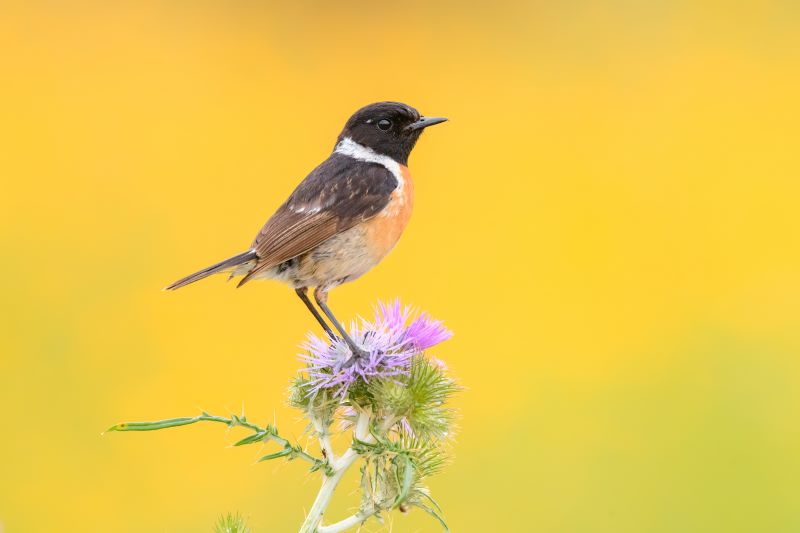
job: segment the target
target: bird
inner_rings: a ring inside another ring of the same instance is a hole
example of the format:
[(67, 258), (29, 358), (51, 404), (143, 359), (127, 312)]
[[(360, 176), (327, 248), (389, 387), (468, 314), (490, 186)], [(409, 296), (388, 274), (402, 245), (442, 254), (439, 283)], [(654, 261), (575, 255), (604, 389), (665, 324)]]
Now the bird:
[(249, 249), (187, 276), (167, 286), (164, 290), (175, 290), (215, 274), (228, 273), (230, 278), (242, 276), (236, 287), (258, 279), (271, 279), (283, 282), (291, 287), (333, 342), (337, 340), (336, 334), (309, 298), (308, 291), (313, 288), (314, 301), (353, 353), (346, 366), (369, 356), (351, 337), (328, 306), (328, 294), (331, 289), (357, 279), (373, 268), (395, 247), (409, 220), (413, 208), (414, 190), (407, 159), (423, 131), (428, 127), (448, 121), (443, 117), (423, 116), (414, 108), (403, 103), (386, 101), (371, 104), (359, 109), (347, 120), (329, 156), (307, 175), (267, 221), (253, 241)]

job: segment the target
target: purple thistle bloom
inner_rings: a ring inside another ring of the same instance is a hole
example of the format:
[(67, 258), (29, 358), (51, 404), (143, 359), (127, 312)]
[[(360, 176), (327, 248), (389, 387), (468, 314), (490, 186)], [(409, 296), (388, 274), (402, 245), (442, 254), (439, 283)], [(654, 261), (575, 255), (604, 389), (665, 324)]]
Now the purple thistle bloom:
[(338, 338), (332, 342), (326, 337), (320, 338), (313, 334), (308, 334), (308, 340), (301, 346), (307, 353), (300, 355), (300, 359), (306, 363), (311, 386), (310, 393), (315, 394), (324, 389), (331, 390), (335, 396), (343, 398), (351, 386), (360, 379), (367, 383), (372, 379), (399, 377), (408, 375), (412, 359), (417, 354), (451, 337), (452, 333), (443, 326), (442, 322), (431, 319), (426, 312), (416, 317), (407, 326), (413, 310), (408, 306), (402, 307), (400, 301), (396, 300), (390, 304), (381, 303), (376, 307), (373, 323), (361, 318), (360, 323), (353, 323), (350, 328), (350, 337), (369, 354), (366, 359), (359, 359), (345, 369), (345, 364), (353, 355), (344, 340)]

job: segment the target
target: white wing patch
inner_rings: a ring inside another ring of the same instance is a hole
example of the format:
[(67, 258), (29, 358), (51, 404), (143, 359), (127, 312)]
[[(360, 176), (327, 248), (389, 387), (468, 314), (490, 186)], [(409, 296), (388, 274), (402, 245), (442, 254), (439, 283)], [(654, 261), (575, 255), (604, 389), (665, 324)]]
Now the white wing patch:
[(321, 208), (317, 206), (312, 207), (300, 206), (295, 206), (293, 203), (288, 206), (291, 211), (299, 214), (306, 213), (311, 214), (315, 214), (321, 211)]

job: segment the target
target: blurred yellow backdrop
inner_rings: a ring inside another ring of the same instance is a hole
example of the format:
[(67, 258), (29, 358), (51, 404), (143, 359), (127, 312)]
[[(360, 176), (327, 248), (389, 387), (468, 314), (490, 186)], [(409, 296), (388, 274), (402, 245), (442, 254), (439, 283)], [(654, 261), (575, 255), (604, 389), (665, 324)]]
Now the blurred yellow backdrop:
[[(800, 10), (794, 2), (496, 2), (476, 7), (461, 3), (165, 2), (5, 2), (0, 9), (0, 239), (3, 305), (0, 368), (0, 531), (208, 532), (219, 513), (237, 510), (248, 516), (254, 533), (295, 530), (318, 488), (302, 464), (252, 464), (260, 450), (226, 448), (239, 435), (219, 427), (193, 427), (158, 433), (99, 435), (112, 422), (240, 411), (298, 437), (304, 428), (283, 400), (299, 343), (314, 324), (290, 290), (270, 282), (237, 289), (217, 277), (173, 294), (159, 291), (167, 282), (241, 250), (296, 183), (328, 153), (340, 128), (353, 109), (373, 101), (393, 98), (452, 120), (424, 134), (410, 161), (418, 193), (413, 220), (396, 250), (372, 274), (333, 293), (331, 304), (345, 318), (368, 313), (375, 300), (399, 297), (444, 319), (457, 335), (437, 351), (468, 389), (457, 401), (462, 414), (453, 465), (430, 483), (454, 531), (631, 532), (800, 531), (800, 392), (800, 181)], [(431, 518), (412, 511), (366, 531), (439, 531)], [(356, 501), (345, 489), (331, 512), (337, 517)]]

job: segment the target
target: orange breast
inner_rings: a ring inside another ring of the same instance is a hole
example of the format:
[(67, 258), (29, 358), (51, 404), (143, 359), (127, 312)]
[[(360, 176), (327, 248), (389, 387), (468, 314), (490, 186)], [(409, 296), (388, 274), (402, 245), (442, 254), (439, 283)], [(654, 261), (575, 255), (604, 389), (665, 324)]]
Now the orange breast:
[(377, 215), (364, 224), (366, 232), (365, 236), (371, 253), (376, 261), (382, 259), (397, 243), (410, 218), (413, 206), (413, 184), (409, 170), (405, 165), (399, 165), (403, 179), (402, 186), (392, 192), (389, 204)]

